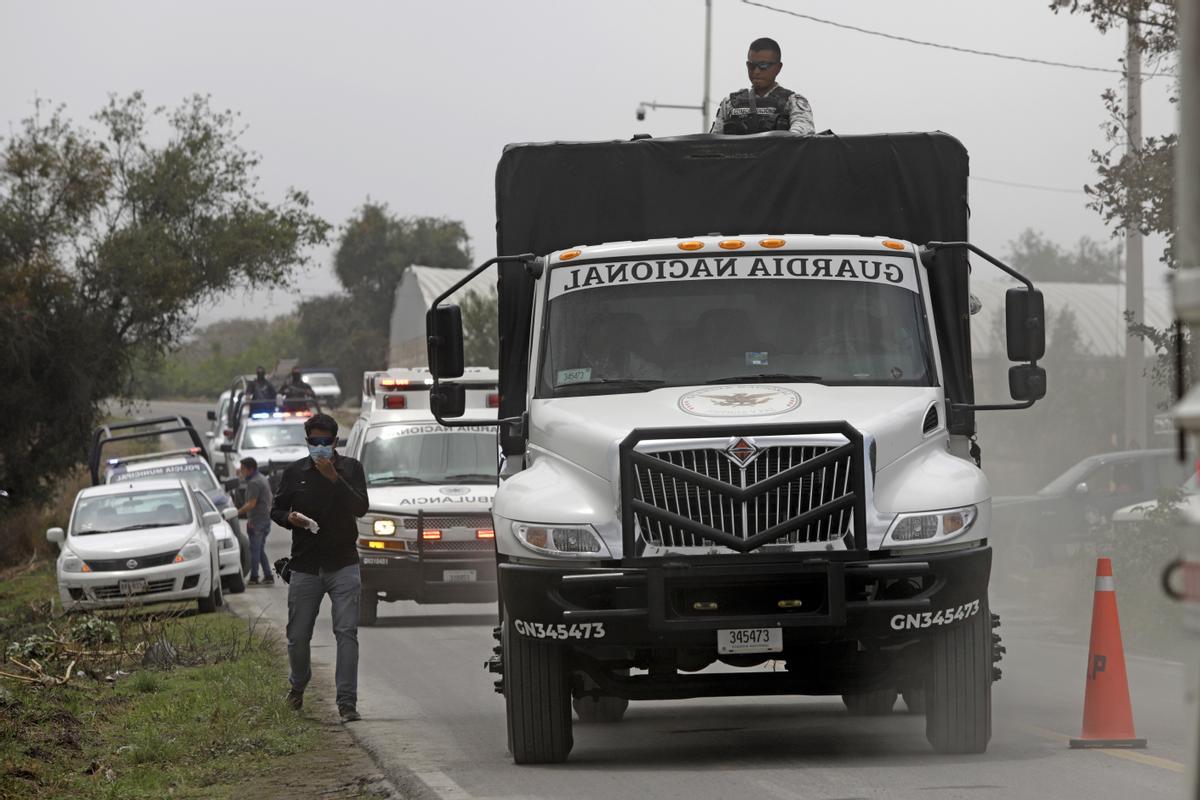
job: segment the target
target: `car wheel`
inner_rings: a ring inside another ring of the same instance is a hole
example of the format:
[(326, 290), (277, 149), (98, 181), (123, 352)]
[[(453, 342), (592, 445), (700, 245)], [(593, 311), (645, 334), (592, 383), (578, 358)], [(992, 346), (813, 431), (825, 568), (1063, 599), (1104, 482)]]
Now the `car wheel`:
[(198, 598), (197, 602), (199, 613), (214, 613), (223, 603), (223, 596), (219, 574), (210, 572), (210, 583), (211, 591), (206, 597)]
[(226, 578), (226, 583), (229, 593), (234, 594), (239, 594), (244, 592), (246, 587), (244, 576), (240, 573), (236, 573)]

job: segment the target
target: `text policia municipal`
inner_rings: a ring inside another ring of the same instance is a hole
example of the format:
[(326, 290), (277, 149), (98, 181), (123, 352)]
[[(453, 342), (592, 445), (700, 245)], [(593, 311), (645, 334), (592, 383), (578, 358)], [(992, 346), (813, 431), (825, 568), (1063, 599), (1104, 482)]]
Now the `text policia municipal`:
[(776, 256), (751, 258), (727, 257), (621, 262), (599, 264), (557, 265), (552, 272), (551, 297), (582, 289), (641, 283), (719, 279), (809, 279), (838, 280), (888, 284), (916, 291), (917, 287), (911, 260), (892, 258), (869, 258), (830, 256)]

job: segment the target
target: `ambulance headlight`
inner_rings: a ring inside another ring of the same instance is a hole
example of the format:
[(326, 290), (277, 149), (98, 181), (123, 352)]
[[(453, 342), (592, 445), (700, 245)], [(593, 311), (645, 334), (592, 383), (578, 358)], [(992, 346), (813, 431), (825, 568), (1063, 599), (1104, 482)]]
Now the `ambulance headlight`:
[(396, 525), (394, 520), (381, 518), (374, 520), (372, 527), (373, 533), (378, 536), (390, 536), (395, 535)]
[(534, 551), (544, 555), (589, 558), (611, 558), (611, 554), (607, 546), (590, 525), (559, 525), (555, 526), (514, 522), (512, 526), (513, 533), (522, 544)]
[(893, 524), (883, 543), (897, 545), (935, 543), (957, 537), (965, 533), (972, 527), (978, 516), (977, 508), (973, 506), (915, 514), (900, 514)]

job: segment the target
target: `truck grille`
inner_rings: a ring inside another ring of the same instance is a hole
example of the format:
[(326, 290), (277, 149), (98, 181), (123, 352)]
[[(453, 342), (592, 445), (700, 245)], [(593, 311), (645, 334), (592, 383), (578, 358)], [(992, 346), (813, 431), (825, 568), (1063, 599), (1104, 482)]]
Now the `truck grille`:
[[(779, 526), (778, 535), (769, 540), (774, 545), (816, 544), (840, 540), (852, 532), (854, 485), (852, 472), (854, 459), (851, 445), (837, 446), (770, 446), (761, 448), (749, 464), (740, 467), (724, 449), (695, 449), (652, 452), (634, 460), (634, 499), (668, 514), (635, 509), (634, 517), (644, 539), (659, 547), (710, 547), (721, 544), (663, 518), (670, 514), (743, 540)], [(689, 475), (708, 478), (737, 489), (749, 489), (788, 470), (820, 458), (814, 471), (800, 470), (795, 477), (742, 500), (731, 498), (689, 479)], [(683, 469), (668, 473), (657, 468), (657, 461)], [(833, 502), (827, 513), (799, 518)]]
[[(491, 515), (483, 512), (474, 514), (442, 515), (425, 515), (423, 519), (425, 529), (435, 529), (464, 528), (473, 530), (484, 529), (491, 529), (493, 525)], [(403, 527), (408, 530), (416, 530), (419, 524), (416, 516), (403, 518)]]

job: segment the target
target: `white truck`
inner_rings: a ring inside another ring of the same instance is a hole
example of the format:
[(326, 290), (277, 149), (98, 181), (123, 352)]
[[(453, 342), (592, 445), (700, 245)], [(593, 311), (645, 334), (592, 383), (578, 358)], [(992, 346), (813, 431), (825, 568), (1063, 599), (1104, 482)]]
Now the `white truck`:
[(496, 410), (499, 404), (496, 369), (466, 367), (460, 381), (479, 424), (449, 428), (437, 423), (429, 407), (429, 390), (433, 381), (427, 368), (398, 368), (365, 374), (360, 416), (349, 435), (345, 453), (364, 464), (370, 511), (359, 520), (358, 546), (362, 576), (360, 625), (375, 625), (380, 601), (412, 600), (419, 603), (496, 602), (495, 531), (490, 514), (498, 473)]
[[(501, 441), (508, 460), (493, 504), (500, 594), (499, 644), (490, 663), (506, 702), (510, 752), (517, 763), (562, 762), (572, 749), (572, 704), (582, 720), (619, 720), (630, 700), (739, 695), (841, 695), (851, 713), (888, 713), (901, 693), (910, 709), (925, 712), (927, 739), (938, 753), (982, 752), (991, 737), (991, 686), (1001, 652), (988, 602), (991, 494), (972, 435), (977, 410), (1027, 407), (1045, 394), (1043, 304), (1031, 282), (966, 241), (967, 165), (963, 146), (947, 134), (800, 137), (783, 133), (741, 137), (701, 136), (667, 140), (510, 146), (497, 172), (499, 246), (499, 261)], [(1013, 404), (975, 405), (970, 367), (968, 251), (1020, 282), (1007, 296), (1007, 339)], [(427, 318), (434, 412), (445, 425), (476, 424), (464, 410), (461, 313), (445, 302), (457, 285), (435, 300)]]

